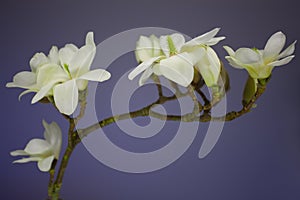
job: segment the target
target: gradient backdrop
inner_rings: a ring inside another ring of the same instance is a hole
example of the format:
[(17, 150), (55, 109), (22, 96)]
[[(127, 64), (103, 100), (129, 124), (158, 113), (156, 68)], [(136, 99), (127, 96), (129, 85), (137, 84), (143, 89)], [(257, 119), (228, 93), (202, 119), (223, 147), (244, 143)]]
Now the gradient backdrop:
[[(0, 53), (1, 125), (0, 164), (1, 182), (0, 193), (1, 199), (10, 200), (26, 199), (37, 200), (45, 199), (47, 195), (48, 174), (38, 171), (35, 163), (19, 165), (12, 165), (14, 158), (9, 155), (10, 151), (23, 148), (30, 138), (42, 137), (43, 128), (40, 120), (57, 121), (65, 132), (67, 128), (67, 123), (52, 106), (40, 104), (30, 105), (31, 95), (26, 95), (20, 103), (17, 97), (21, 90), (4, 88), (5, 84), (10, 81), (15, 73), (29, 69), (28, 61), (36, 51), (47, 52), (53, 44), (62, 47), (68, 41), (82, 46), (86, 32), (91, 30), (95, 32), (95, 39), (97, 44), (113, 35), (131, 28), (153, 26), (173, 29), (194, 37), (215, 27), (222, 27), (220, 34), (228, 38), (216, 46), (216, 50), (224, 62), (225, 51), (221, 47), (229, 43), (235, 49), (242, 46), (262, 48), (270, 35), (279, 30), (286, 34), (288, 44), (300, 38), (299, 18), (299, 3), (295, 0), (278, 1), (274, 0), (252, 0), (246, 1), (230, 0), (140, 1), (86, 1), (56, 0), (48, 1), (34, 0), (18, 1), (1, 1), (0, 11), (1, 43)], [(117, 171), (105, 166), (92, 157), (81, 144), (75, 150), (66, 173), (62, 193), (63, 198), (69, 200), (79, 200), (83, 199), (94, 200), (102, 199), (111, 200), (164, 200), (168, 199), (177, 200), (217, 200), (221, 199), (240, 200), (300, 200), (300, 133), (299, 109), (300, 96), (299, 89), (300, 77), (299, 45), (297, 44), (296, 57), (289, 65), (276, 68), (266, 92), (258, 102), (258, 107), (247, 115), (225, 125), (221, 138), (209, 156), (201, 160), (196, 157), (204, 136), (200, 131), (193, 144), (181, 158), (166, 168), (152, 173), (142, 174), (129, 174)], [(110, 90), (121, 74), (136, 65), (133, 52), (123, 56), (112, 64), (109, 69), (113, 75), (112, 80), (102, 85), (97, 95), (98, 109), (102, 114), (99, 119), (110, 114)], [(104, 129), (117, 144), (133, 151), (143, 151), (140, 144), (147, 149), (158, 148), (172, 139), (172, 129), (168, 129), (154, 140), (148, 142), (137, 140), (133, 142), (113, 125)], [(226, 65), (231, 78), (232, 88), (228, 95), (228, 106), (230, 110), (239, 108), (241, 93), (247, 75), (245, 71), (236, 70)], [(151, 100), (140, 89), (133, 98), (136, 98), (133, 108), (141, 107)], [(138, 119), (136, 123), (147, 124), (149, 119)], [(171, 124), (176, 129), (176, 122)], [(136, 150), (131, 144), (136, 144)]]

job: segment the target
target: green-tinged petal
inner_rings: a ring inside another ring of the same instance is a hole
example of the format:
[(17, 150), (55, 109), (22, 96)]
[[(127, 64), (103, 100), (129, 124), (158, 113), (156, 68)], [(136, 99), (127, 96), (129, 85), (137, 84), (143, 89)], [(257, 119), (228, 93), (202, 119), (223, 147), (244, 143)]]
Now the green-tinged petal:
[(160, 38), (160, 44), (161, 48), (166, 56), (169, 57), (171, 53), (173, 54), (177, 52), (180, 52), (181, 48), (184, 45), (185, 41), (185, 37), (184, 39), (183, 35), (177, 33), (173, 33), (175, 34), (162, 36)]
[(166, 59), (161, 60), (159, 68), (161, 74), (170, 80), (177, 83), (182, 86), (186, 87), (192, 82), (194, 74), (194, 70), (192, 61), (190, 61), (190, 58), (188, 53), (182, 53), (174, 56), (172, 56)]
[(148, 60), (144, 62), (143, 62), (140, 64), (131, 72), (130, 73), (128, 76), (129, 80), (133, 80), (135, 77), (144, 71), (148, 68), (151, 67), (154, 62), (161, 58), (161, 56), (157, 56), (159, 57), (155, 57)]
[(238, 69), (243, 69), (244, 68), (242, 63), (241, 65), (235, 58), (230, 56), (227, 56), (225, 57), (231, 66), (234, 67)]
[(78, 79), (82, 79), (92, 81), (102, 82), (108, 80), (111, 76), (111, 74), (107, 71), (103, 69), (95, 69), (97, 70), (93, 70), (86, 73), (79, 77)]
[(25, 156), (30, 155), (28, 153), (23, 150), (17, 150), (10, 152), (10, 155), (13, 156)]
[(257, 88), (257, 79), (253, 79), (253, 78), (249, 76), (245, 85), (243, 93), (243, 98), (242, 102), (244, 106), (245, 105), (249, 103), (249, 102), (252, 98), (256, 92)]
[(271, 36), (268, 40), (265, 46), (264, 51), (264, 57), (267, 58), (271, 58), (276, 57), (278, 56), (280, 52), (283, 48), (285, 44), (286, 39), (285, 35), (281, 32), (279, 31)]
[(52, 83), (50, 83), (41, 88), (35, 95), (32, 100), (31, 103), (32, 104), (33, 104), (39, 101), (44, 97), (48, 95), (50, 91), (55, 84), (53, 81)]
[(59, 59), (60, 61), (62, 66), (67, 65), (69, 65), (71, 60), (72, 60), (74, 56), (78, 50), (78, 49), (75, 45), (71, 44), (67, 44), (67, 45), (64, 46), (66, 47), (61, 48), (58, 53), (59, 55)]
[(152, 68), (148, 68), (148, 70), (147, 68), (141, 76), (139, 80), (139, 86), (142, 86), (148, 79), (153, 73), (153, 72)]
[(159, 76), (163, 75), (161, 74), (159, 66), (160, 66), (158, 62), (157, 64), (154, 64), (152, 68), (154, 74), (158, 76)]
[(221, 68), (221, 65), (218, 57), (212, 48), (208, 47), (206, 52), (206, 56), (203, 56), (203, 60), (202, 58), (196, 65), (196, 67), (200, 73), (205, 82), (208, 87), (210, 87), (217, 84), (217, 83)]
[(46, 172), (50, 170), (52, 163), (54, 159), (54, 158), (53, 154), (52, 156), (50, 156), (46, 158), (39, 161), (38, 162), (38, 167), (42, 172)]
[(36, 74), (32, 72), (27, 71), (23, 71), (16, 74), (13, 78), (13, 82), (9, 83), (6, 84), (6, 87), (18, 87), (22, 88), (27, 89), (31, 88), (36, 82)]
[(61, 84), (57, 85), (53, 88), (53, 93), (55, 104), (59, 111), (64, 114), (68, 115), (72, 114), (75, 110), (77, 106), (78, 102), (78, 88), (76, 82), (76, 80), (74, 79)]
[(293, 55), (294, 56), (289, 56), (280, 60), (269, 63), (268, 65), (271, 66), (275, 67), (276, 66), (281, 66), (289, 63), (295, 56)]
[(278, 57), (278, 59), (279, 59), (289, 56), (294, 53), (295, 49), (295, 45), (297, 41), (295, 41), (281, 53), (280, 54)]
[(235, 54), (234, 50), (230, 47), (228, 46), (223, 46), (224, 50), (225, 49), (229, 56), (234, 56)]
[(72, 78), (76, 78), (88, 72), (95, 56), (96, 50), (95, 46), (90, 45), (86, 45), (86, 46), (81, 47), (76, 53), (70, 62), (69, 67), (69, 68)]
[(49, 63), (49, 59), (47, 57), (44, 53), (36, 53), (31, 59), (29, 63), (31, 68), (32, 72), (36, 72), (37, 69), (43, 65)]
[(24, 158), (17, 160), (13, 161), (13, 163), (25, 163), (33, 161), (39, 161), (43, 158), (37, 157), (27, 157), (29, 158)]
[(28, 144), (26, 146), (24, 150), (26, 152), (31, 155), (41, 155), (50, 150), (51, 146), (46, 140), (40, 139), (34, 139), (30, 140)]
[(262, 58), (261, 57), (255, 50), (248, 48), (239, 48), (235, 53), (235, 59), (244, 64), (250, 64), (254, 63), (261, 62)]

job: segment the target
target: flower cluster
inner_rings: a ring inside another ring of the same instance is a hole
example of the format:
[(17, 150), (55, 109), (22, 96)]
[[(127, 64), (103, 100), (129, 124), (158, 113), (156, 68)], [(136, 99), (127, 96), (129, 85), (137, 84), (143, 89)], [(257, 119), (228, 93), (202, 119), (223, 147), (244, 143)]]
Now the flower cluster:
[(36, 95), (32, 98), (32, 103), (35, 103), (39, 101), (44, 97), (48, 97), (53, 96), (54, 102), (59, 111), (64, 114), (69, 115), (74, 112), (78, 104), (78, 91), (85, 90), (87, 86), (87, 81), (96, 81), (101, 82), (110, 78), (110, 73), (102, 69), (98, 69), (90, 71), (90, 68), (96, 52), (96, 48), (93, 37), (93, 33), (89, 32), (86, 37), (86, 44), (80, 48), (79, 48), (73, 44), (68, 44), (64, 47), (58, 50), (57, 46), (53, 46), (47, 56), (43, 53), (36, 53), (30, 61), (31, 71), (24, 71), (15, 75), (12, 83), (7, 83), (6, 87), (18, 87), (28, 89), (20, 94), (19, 98), (23, 95), (30, 92), (36, 92)]
[(153, 73), (158, 76), (162, 75), (168, 79), (182, 86), (186, 87), (191, 84), (194, 77), (194, 69), (196, 69), (202, 76), (207, 86), (210, 87), (216, 85), (220, 72), (221, 66), (220, 61), (216, 53), (210, 46), (215, 45), (226, 37), (215, 37), (220, 29), (216, 28), (211, 31), (186, 42), (183, 35), (177, 33), (162, 36), (158, 39), (156, 36), (152, 35), (149, 37), (141, 36), (137, 43), (136, 54), (137, 61), (141, 63), (129, 74), (128, 78), (131, 80), (135, 78), (138, 74), (143, 73), (139, 80), (139, 84), (143, 85), (145, 82)]

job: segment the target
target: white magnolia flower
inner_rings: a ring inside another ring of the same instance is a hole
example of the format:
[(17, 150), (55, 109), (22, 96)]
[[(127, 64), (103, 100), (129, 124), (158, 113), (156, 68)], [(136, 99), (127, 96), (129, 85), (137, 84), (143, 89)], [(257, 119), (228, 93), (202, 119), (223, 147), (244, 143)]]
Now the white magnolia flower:
[(44, 121), (43, 120), (43, 125), (45, 129), (44, 135), (45, 139), (33, 139), (29, 141), (24, 150), (20, 150), (12, 151), (10, 154), (13, 156), (28, 156), (30, 157), (20, 159), (13, 162), (14, 163), (26, 163), (32, 161), (37, 161), (38, 167), (41, 171), (45, 172), (50, 170), (53, 160), (57, 159), (58, 161), (61, 148), (62, 140), (62, 135), (61, 130), (58, 125), (54, 122), (50, 124), (48, 124)]
[[(186, 87), (192, 82), (194, 75), (194, 66), (201, 74), (209, 87), (216, 83), (220, 72), (220, 64), (219, 59), (214, 51), (209, 46), (217, 43), (226, 37), (215, 37), (219, 30), (219, 27), (209, 32), (195, 38), (185, 43), (183, 35), (177, 33), (170, 35), (161, 36), (159, 42), (160, 48), (163, 52), (163, 54), (157, 52), (161, 52), (157, 48), (157, 40), (151, 37), (147, 41), (146, 37), (142, 36), (137, 44), (137, 48), (140, 52), (142, 47), (146, 47), (143, 54), (143, 59), (141, 59), (140, 53), (136, 53), (138, 61), (142, 61), (142, 63), (135, 68), (127, 77), (131, 80), (144, 71), (138, 83), (142, 86), (153, 73), (157, 75), (162, 75), (174, 82), (185, 87)], [(156, 50), (156, 53), (151, 53), (151, 48)], [(156, 45), (151, 46), (149, 41), (155, 41), (151, 43)]]
[(59, 50), (57, 47), (53, 47), (47, 57), (41, 53), (37, 54), (31, 59), (30, 64), (32, 71), (30, 72), (21, 72), (16, 75), (15, 76), (12, 83), (8, 83), (6, 87), (19, 87), (28, 89), (20, 95), (30, 92), (36, 92), (36, 95), (32, 98), (32, 103), (36, 103), (44, 97), (53, 96), (55, 104), (58, 109), (61, 113), (69, 115), (74, 112), (78, 104), (78, 91), (86, 89), (88, 81), (96, 81), (101, 82), (109, 79), (111, 75), (106, 70), (98, 69), (90, 71), (90, 68), (96, 52), (96, 48), (93, 37), (93, 33), (89, 32), (86, 37), (86, 44), (80, 48), (79, 48), (72, 44), (68, 44)]
[(295, 41), (288, 47), (283, 51), (282, 50), (285, 44), (286, 36), (281, 32), (277, 32), (270, 37), (267, 42), (264, 49), (262, 50), (246, 48), (241, 48), (234, 52), (229, 46), (223, 46), (229, 55), (225, 57), (233, 67), (241, 69), (242, 68), (246, 69), (251, 77), (255, 79), (261, 79), (268, 78), (271, 74), (272, 71), (275, 66), (281, 66), (286, 64), (290, 62), (294, 57), (293, 53), (295, 49), (295, 45), (296, 41)]

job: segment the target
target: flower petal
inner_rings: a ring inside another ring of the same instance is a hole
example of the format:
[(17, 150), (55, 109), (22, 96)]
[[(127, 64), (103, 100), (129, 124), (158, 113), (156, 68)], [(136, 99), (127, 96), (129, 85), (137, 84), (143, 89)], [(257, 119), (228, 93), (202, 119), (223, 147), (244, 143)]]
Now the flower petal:
[(55, 82), (51, 82), (53, 83), (50, 83), (41, 88), (35, 95), (31, 101), (31, 104), (33, 104), (39, 101), (44, 97), (47, 96), (47, 95), (52, 88), (55, 84)]
[(256, 63), (261, 61), (261, 57), (260, 56), (255, 50), (248, 48), (242, 48), (238, 49), (235, 53), (235, 58), (239, 61), (244, 64), (249, 64)]
[(141, 76), (139, 80), (139, 86), (142, 86), (148, 79), (153, 73), (153, 69), (151, 68), (147, 68)]
[(190, 58), (188, 53), (183, 53), (172, 56), (166, 59), (161, 60), (160, 64), (159, 69), (162, 75), (163, 75), (170, 80), (177, 83), (182, 86), (187, 87), (191, 82), (193, 80), (194, 72), (193, 64)]
[(78, 50), (78, 49), (75, 45), (71, 44), (66, 44), (65, 47), (61, 48), (58, 53), (59, 55), (59, 59), (61, 63), (62, 66), (67, 65), (69, 65), (71, 60), (74, 56)]
[(129, 80), (132, 80), (138, 75), (144, 71), (148, 68), (151, 67), (152, 64), (156, 61), (162, 57), (163, 56), (157, 56), (159, 57), (155, 57), (148, 60), (144, 62), (143, 62), (140, 64), (132, 71), (130, 73), (128, 76)]
[(58, 48), (56, 46), (52, 46), (52, 47), (49, 53), (48, 57), (51, 63), (59, 64), (59, 59)]
[(40, 68), (37, 73), (37, 85), (40, 87), (42, 87), (50, 83), (54, 83), (61, 82), (65, 81), (69, 79), (68, 75), (59, 65), (50, 63), (51, 64), (47, 64)]
[(273, 34), (268, 40), (265, 46), (264, 51), (264, 57), (267, 58), (273, 58), (279, 55), (280, 52), (283, 48), (285, 44), (286, 39), (285, 35), (281, 32), (276, 32), (278, 33)]
[[(219, 32), (220, 28), (216, 28), (212, 30), (193, 39), (185, 43), (184, 46), (185, 48), (188, 47), (200, 45), (206, 44), (209, 41)], [(224, 37), (220, 38), (220, 40), (224, 39), (222, 38)]]
[(273, 66), (273, 67), (277, 66), (281, 66), (286, 64), (290, 62), (295, 56), (293, 55), (291, 56), (289, 56), (280, 60), (275, 61), (268, 64), (268, 66)]
[(295, 47), (295, 45), (297, 41), (295, 41), (289, 46), (281, 53), (280, 54), (278, 57), (278, 59), (280, 59), (284, 57), (289, 56), (294, 53)]
[(10, 155), (13, 156), (25, 156), (30, 155), (28, 153), (23, 150), (17, 150), (10, 152)]
[(59, 111), (64, 114), (68, 115), (72, 114), (75, 110), (77, 106), (78, 102), (78, 89), (75, 78), (74, 79), (58, 85), (56, 85), (53, 89), (53, 93), (55, 104)]
[(235, 54), (234, 50), (230, 47), (228, 46), (223, 46), (224, 50), (225, 49), (229, 56), (234, 56)]
[(174, 34), (162, 36), (160, 38), (160, 44), (161, 48), (166, 56), (169, 57), (170, 55), (170, 53), (176, 53), (174, 52), (170, 52), (173, 51), (180, 52), (181, 48), (184, 44), (185, 43), (185, 39), (182, 35), (178, 33), (174, 33)]
[(96, 53), (96, 49), (95, 46), (91, 45), (88, 45), (81, 47), (75, 54), (71, 61), (70, 60), (69, 69), (71, 74), (73, 78), (76, 78), (83, 74), (88, 72), (92, 63)]
[(78, 78), (78, 79), (82, 79), (92, 81), (102, 82), (108, 80), (111, 76), (111, 74), (107, 71), (103, 69), (95, 69), (97, 70), (93, 70), (86, 73)]
[(17, 160), (13, 161), (13, 163), (25, 163), (33, 161), (39, 161), (43, 158), (37, 157), (27, 157), (29, 158), (24, 158)]
[(7, 82), (6, 87), (18, 87), (22, 88), (27, 89), (31, 88), (36, 82), (36, 74), (32, 72), (27, 71), (23, 71), (18, 73), (13, 77), (13, 82), (8, 83)]
[(46, 172), (50, 170), (52, 163), (54, 159), (54, 158), (53, 154), (52, 156), (50, 156), (46, 158), (39, 161), (38, 162), (38, 167), (42, 172)]
[(92, 32), (88, 32), (86, 36), (86, 42), (85, 40), (86, 45), (88, 45), (95, 46), (94, 39), (94, 33)]
[(217, 83), (221, 68), (221, 65), (219, 59), (217, 55), (212, 48), (208, 47), (206, 53), (206, 54), (196, 65), (196, 67), (200, 73), (204, 80), (207, 86), (210, 87), (217, 84)]
[(45, 129), (44, 134), (45, 139), (49, 142), (53, 149), (55, 158), (58, 159), (59, 157), (60, 152), (61, 148), (62, 140), (62, 133), (60, 128), (57, 123), (53, 122), (50, 124), (43, 120), (43, 125)]
[(31, 155), (41, 155), (49, 150), (50, 150), (51, 147), (49, 143), (45, 140), (41, 139), (34, 139), (30, 140), (28, 144), (26, 146), (24, 150), (26, 152)]
[(36, 72), (37, 69), (41, 66), (45, 64), (49, 63), (49, 59), (47, 57), (44, 53), (36, 53), (31, 59), (29, 63), (31, 68), (32, 72)]
[(135, 53), (136, 58), (138, 62), (143, 62), (148, 60), (152, 58), (153, 56), (152, 52), (153, 44), (150, 38), (149, 38), (145, 36), (140, 36), (139, 40), (137, 41)]

